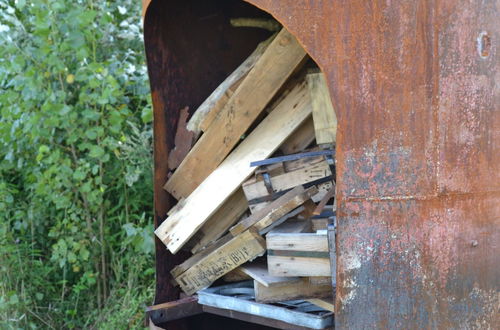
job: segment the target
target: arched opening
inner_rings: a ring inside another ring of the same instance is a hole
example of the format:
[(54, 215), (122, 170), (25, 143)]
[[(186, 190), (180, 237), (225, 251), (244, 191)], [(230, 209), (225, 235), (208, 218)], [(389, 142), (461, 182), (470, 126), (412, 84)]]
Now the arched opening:
[[(243, 1), (212, 1), (191, 0), (182, 2), (166, 1), (152, 1), (148, 8), (145, 18), (145, 42), (154, 108), (155, 154), (155, 227), (159, 226), (165, 219), (167, 213), (178, 201), (162, 187), (169, 178), (168, 155), (176, 146), (175, 137), (182, 109), (188, 106), (190, 117), (206, 99), (258, 46), (262, 42), (272, 37), (274, 32), (259, 28), (237, 28), (231, 25), (231, 19), (242, 18), (273, 19), (267, 13)], [(173, 255), (165, 249), (164, 243), (156, 239), (156, 257), (157, 283), (155, 305), (181, 298), (180, 288), (172, 284), (171, 270), (189, 258), (190, 253), (181, 249)], [(266, 109), (273, 109), (272, 105), (277, 104), (297, 85), (320, 71), (317, 65), (309, 56), (305, 55), (289, 74), (279, 83), (279, 87), (264, 105), (262, 113), (255, 119), (247, 130), (247, 134), (260, 124), (267, 115)], [(299, 152), (325, 150), (317, 147), (312, 119), (310, 115), (307, 120), (301, 121), (300, 127), (308, 127), (308, 136), (301, 139), (301, 143), (292, 143), (288, 150), (279, 149), (268, 156), (276, 157)], [(171, 322), (170, 326), (185, 324), (200, 329), (232, 323), (229, 319), (204, 315), (189, 318), (182, 321)], [(314, 200), (318, 204), (333, 186), (319, 182), (324, 193)], [(335, 174), (334, 165), (331, 161), (328, 166), (331, 174), (320, 177), (330, 176), (325, 181), (333, 180)], [(262, 325), (257, 326), (242, 321), (238, 326), (262, 329)], [(307, 183), (314, 182), (307, 187), (315, 185), (315, 181), (311, 179)], [(203, 322), (208, 318), (211, 322)], [(250, 321), (258, 323), (256, 319)]]

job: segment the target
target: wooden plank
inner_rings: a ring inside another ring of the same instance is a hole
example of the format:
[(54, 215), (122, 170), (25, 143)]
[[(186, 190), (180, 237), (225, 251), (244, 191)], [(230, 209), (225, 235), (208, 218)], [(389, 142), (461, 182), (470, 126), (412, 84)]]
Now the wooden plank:
[(229, 199), (224, 202), (223, 206), (216, 211), (201, 228), (198, 234), (200, 234), (191, 251), (194, 254), (200, 251), (200, 250), (214, 242), (227, 232), (227, 230), (238, 221), (248, 208), (248, 204), (242, 189), (238, 189)]
[(170, 170), (176, 169), (188, 153), (191, 148), (194, 141), (194, 134), (186, 128), (186, 121), (189, 114), (188, 112), (189, 108), (185, 106), (180, 112), (175, 139), (175, 148), (170, 151), (168, 158), (168, 165)]
[(312, 115), (298, 128), (296, 132), (289, 137), (282, 145), (279, 149), (285, 154), (291, 154), (303, 151), (309, 146), (310, 146), (315, 139), (314, 123), (313, 122)]
[(293, 300), (313, 298), (323, 298), (332, 297), (333, 289), (330, 283), (316, 284), (311, 283), (308, 278), (300, 278), (298, 282), (285, 282), (279, 285), (275, 285), (267, 287), (254, 280), (255, 298), (256, 302), (271, 303)]
[(252, 260), (265, 252), (265, 241), (256, 231), (248, 230), (235, 237), (225, 244), (215, 250), (206, 257), (199, 261), (175, 279), (185, 293), (190, 295), (209, 286), (216, 280), (245, 262)]
[(337, 120), (328, 89), (323, 73), (311, 73), (307, 75), (308, 86), (310, 90), (313, 106), (313, 116), (316, 139), (317, 144), (332, 143), (336, 143)]
[[(254, 159), (262, 159), (271, 155), (279, 146), (307, 117), (311, 110), (306, 84), (302, 83), (295, 87), (288, 95), (249, 135), (199, 187), (188, 197), (183, 201), (182, 206), (178, 208), (156, 229), (155, 234), (167, 247), (172, 253), (176, 253), (207, 220), (253, 172), (255, 168), (250, 168), (249, 163)], [(190, 181), (187, 177), (184, 181)]]
[(325, 207), (327, 202), (336, 195), (335, 194), (336, 189), (335, 185), (332, 185), (332, 186), (330, 189), (321, 200), (319, 204), (318, 204), (316, 208), (312, 213), (314, 215), (320, 215)]
[(314, 232), (316, 232), (318, 230), (326, 230), (329, 223), (329, 219), (327, 218), (313, 218), (312, 220), (311, 218), (312, 230)]
[(258, 160), (250, 162), (250, 166), (267, 166), (272, 164), (288, 162), (299, 160), (305, 158), (316, 158), (322, 156), (334, 156), (335, 151), (331, 150), (316, 150), (314, 151), (310, 151), (306, 152), (287, 155), (269, 158), (262, 160)]
[(253, 226), (258, 230), (262, 230), (268, 226), (305, 202), (313, 195), (317, 193), (317, 188), (313, 187), (306, 190), (301, 186), (296, 187), (271, 203), (261, 210), (253, 214), (247, 218), (241, 221), (230, 229), (231, 234), (235, 236), (247, 229)]
[(262, 111), (289, 76), (305, 57), (305, 52), (292, 34), (283, 29), (275, 38), (235, 92), (229, 101), (216, 117), (208, 129), (202, 136), (167, 182), (164, 188), (178, 199), (187, 196), (211, 174), (230, 152), (253, 122)]
[(196, 296), (193, 296), (174, 301), (156, 305), (147, 307), (146, 310), (147, 317), (155, 324), (159, 324), (195, 315), (199, 314), (203, 312), (202, 305), (198, 304), (198, 300)]
[(258, 282), (262, 285), (266, 287), (283, 284), (285, 282), (290, 284), (299, 282), (302, 280), (298, 277), (278, 277), (269, 275), (267, 268), (267, 263), (259, 261), (245, 264), (239, 267), (238, 269), (249, 276), (254, 280)]
[(277, 233), (269, 232), (266, 237), (267, 250), (276, 250), (299, 251), (306, 251), (327, 252), (329, 251), (327, 235), (321, 235), (314, 233)]
[(213, 314), (225, 317), (236, 319), (247, 322), (258, 324), (269, 327), (273, 328), (291, 330), (310, 330), (311, 328), (307, 327), (299, 326), (289, 323), (282, 321), (269, 318), (257, 315), (231, 310), (220, 308), (204, 305), (203, 310), (204, 312)]
[(273, 276), (302, 276), (306, 277), (313, 276), (331, 276), (330, 262), (329, 258), (299, 257), (295, 256), (291, 257), (287, 256), (267, 256), (269, 274)]
[(268, 233), (296, 233), (311, 232), (312, 227), (311, 225), (311, 221), (306, 219), (292, 219), (288, 220), (284, 223), (276, 227), (271, 231)]
[(198, 262), (203, 259), (207, 257), (214, 251), (228, 242), (232, 239), (232, 235), (227, 235), (217, 241), (213, 244), (205, 249), (200, 251), (189, 258), (182, 263), (178, 265), (171, 270), (171, 275), (175, 278), (179, 276)]
[(239, 86), (243, 81), (246, 78), (247, 74), (242, 77), (229, 88), (225, 92), (209, 111), (203, 119), (199, 125), (199, 127), (203, 132), (207, 131), (214, 120), (216, 118), (235, 92)]
[(206, 129), (212, 121), (205, 122), (207, 116), (215, 117), (220, 110), (228, 101), (228, 91), (231, 95), (234, 93), (235, 87), (240, 83), (261, 57), (275, 36), (273, 36), (268, 39), (260, 43), (248, 58), (219, 85), (212, 93), (196, 110), (191, 117), (187, 125), (187, 129), (193, 132), (197, 138), (203, 129), (204, 124)]
[(234, 269), (223, 276), (222, 279), (226, 282), (239, 282), (248, 280), (252, 280), (252, 277), (242, 271), (241, 266), (239, 267)]
[(335, 311), (335, 306), (333, 298), (331, 299), (327, 299), (314, 298), (310, 299), (306, 299), (307, 301), (327, 310), (333, 312)]
[(330, 224), (328, 225), (327, 234), (329, 247), (331, 274), (332, 285), (336, 287), (336, 269), (337, 271), (336, 262), (336, 231), (335, 226), (334, 224)]
[[(271, 182), (274, 193), (278, 195), (282, 192), (300, 185), (307, 185), (322, 179), (326, 182), (317, 185), (318, 189), (318, 193), (312, 196), (312, 200), (316, 202), (322, 199), (327, 192), (332, 186), (331, 180), (324, 179), (331, 176), (331, 169), (326, 160), (322, 157), (314, 157), (312, 158), (305, 158), (300, 160), (287, 162), (284, 164), (286, 172), (271, 176)], [(266, 206), (269, 202), (263, 201), (259, 201), (264, 198), (272, 201), (272, 196), (270, 196), (267, 188), (261, 175), (251, 178), (244, 183), (242, 187), (246, 197), (249, 202), (249, 207), (252, 213), (256, 212)]]

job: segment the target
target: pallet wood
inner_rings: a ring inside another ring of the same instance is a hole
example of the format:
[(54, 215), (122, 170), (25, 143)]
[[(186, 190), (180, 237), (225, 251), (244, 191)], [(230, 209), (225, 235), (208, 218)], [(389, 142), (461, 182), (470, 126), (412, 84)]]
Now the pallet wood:
[(186, 121), (189, 114), (188, 112), (189, 108), (185, 106), (180, 112), (175, 139), (175, 148), (170, 151), (168, 158), (168, 166), (170, 170), (176, 169), (188, 153), (191, 148), (194, 141), (194, 133), (190, 131), (186, 128)]
[(264, 208), (238, 223), (230, 229), (231, 234), (235, 236), (247, 229), (254, 226), (257, 230), (261, 230), (267, 227), (308, 200), (311, 196), (317, 193), (317, 187), (312, 187), (306, 190), (302, 186), (298, 186), (293, 189), (271, 203)]
[(234, 269), (223, 276), (222, 279), (226, 282), (239, 282), (243, 281), (252, 280), (252, 277), (242, 271), (241, 266), (239, 267)]
[(327, 218), (318, 218), (314, 219), (315, 218), (311, 219), (312, 229), (313, 232), (315, 232), (318, 230), (326, 230), (329, 223), (329, 219)]
[(327, 234), (322, 235), (315, 233), (276, 233), (270, 232), (266, 237), (266, 245), (268, 250), (304, 251), (325, 252), (329, 252)]
[(208, 129), (202, 136), (167, 182), (164, 188), (178, 199), (187, 196), (211, 174), (230, 152), (253, 122), (262, 111), (282, 85), (305, 57), (306, 53), (291, 33), (283, 29), (275, 38), (235, 92), (229, 101), (216, 117)]
[(327, 233), (329, 248), (330, 263), (331, 271), (330, 269), (332, 285), (336, 287), (336, 268), (337, 270), (336, 263), (336, 232), (335, 225), (333, 224), (329, 224), (328, 226)]
[(335, 305), (333, 299), (326, 299), (314, 298), (312, 299), (305, 299), (309, 302), (327, 310), (333, 312), (335, 311)]
[(296, 132), (287, 139), (280, 148), (283, 154), (292, 154), (304, 151), (315, 139), (314, 123), (312, 117), (310, 117), (298, 128)]
[(195, 111), (187, 124), (187, 129), (193, 132), (196, 138), (198, 137), (202, 130), (202, 126), (208, 116), (215, 117), (220, 110), (228, 101), (227, 92), (229, 91), (230, 94), (234, 93), (235, 85), (239, 85), (244, 78), (255, 65), (255, 64), (261, 57), (275, 36), (275, 35), (260, 43), (248, 58), (219, 85), (212, 93)]
[(216, 211), (201, 228), (198, 233), (196, 242), (191, 250), (193, 254), (198, 252), (218, 239), (233, 225), (238, 221), (248, 208), (248, 204), (242, 189), (239, 189), (234, 193), (224, 202), (223, 206)]
[(269, 275), (266, 262), (257, 261), (250, 263), (244, 264), (238, 268), (239, 271), (247, 275), (262, 285), (268, 287), (278, 285), (285, 283), (290, 283), (288, 284), (296, 283), (296, 284), (302, 280), (298, 277), (278, 277)]
[(311, 232), (312, 228), (312, 224), (310, 220), (306, 219), (291, 219), (289, 220), (288, 220), (282, 224), (272, 229), (273, 230), (268, 233), (298, 233)]
[[(284, 168), (286, 172), (271, 176), (270, 180), (275, 194), (277, 194), (276, 198), (282, 192), (300, 185), (306, 185), (317, 180), (323, 179), (331, 176), (331, 170), (327, 161), (322, 157), (312, 157), (284, 163)], [(252, 213), (264, 208), (273, 198), (269, 194), (268, 190), (261, 175), (251, 178), (244, 183), (242, 187), (246, 197), (249, 202), (249, 207)], [(332, 180), (326, 180), (325, 182), (317, 185), (318, 189), (318, 193), (312, 196), (312, 200), (316, 202), (320, 201), (332, 186)], [(263, 199), (267, 199), (267, 201), (260, 201)]]
[(248, 230), (233, 238), (228, 242), (216, 249), (207, 256), (199, 261), (175, 279), (185, 293), (190, 295), (211, 285), (216, 280), (245, 262), (252, 260), (258, 256), (262, 255), (265, 251), (265, 241), (255, 230)]
[(203, 312), (201, 304), (199, 306), (197, 297), (193, 296), (191, 297), (184, 298), (174, 301), (165, 303), (147, 307), (146, 312), (147, 317), (155, 324), (159, 324), (195, 315), (199, 314)]
[(315, 298), (323, 298), (332, 297), (333, 289), (330, 283), (322, 284), (315, 284), (310, 282), (308, 278), (300, 278), (299, 281), (289, 282), (284, 282), (278, 285), (274, 285), (266, 287), (257, 281), (254, 281), (255, 299), (257, 302), (272, 303), (282, 301)]
[(154, 232), (157, 236), (167, 247), (172, 253), (176, 253), (207, 220), (253, 172), (256, 168), (250, 168), (249, 163), (255, 159), (262, 159), (271, 155), (281, 144), (307, 117), (311, 111), (310, 101), (305, 83), (300, 83), (289, 94), (249, 135), (199, 187), (188, 197), (182, 203)]
[(295, 277), (298, 276), (304, 277), (321, 276), (330, 276), (331, 274), (330, 262), (329, 258), (304, 257), (292, 256), (284, 256), (268, 255), (267, 259), (268, 263), (269, 274), (273, 276), (284, 276), (286, 277), (291, 276)]
[(313, 106), (313, 116), (316, 139), (317, 144), (334, 143), (336, 142), (337, 120), (328, 89), (323, 73), (311, 73), (307, 75), (308, 86), (310, 90)]
[(268, 252), (267, 258), (269, 274), (273, 276), (331, 276), (330, 258), (328, 240), (326, 231), (320, 234), (316, 233), (269, 233), (266, 237), (266, 245)]

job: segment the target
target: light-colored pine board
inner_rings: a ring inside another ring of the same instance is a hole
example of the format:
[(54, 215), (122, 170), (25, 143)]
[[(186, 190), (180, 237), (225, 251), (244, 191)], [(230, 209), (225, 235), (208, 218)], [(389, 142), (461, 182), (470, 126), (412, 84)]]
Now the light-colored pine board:
[(336, 140), (337, 120), (328, 89), (323, 73), (311, 73), (307, 75), (308, 85), (310, 90), (313, 106), (313, 116), (314, 126), (317, 144), (333, 143), (334, 144)]
[(298, 128), (296, 132), (287, 139), (280, 148), (280, 149), (285, 155), (290, 154), (298, 153), (304, 151), (315, 139), (314, 123), (313, 122), (312, 115)]
[(223, 106), (227, 103), (229, 94), (232, 95), (237, 87), (235, 88), (255, 65), (255, 64), (261, 57), (275, 36), (273, 36), (268, 39), (260, 43), (248, 58), (219, 85), (212, 93), (196, 110), (191, 117), (187, 124), (187, 129), (192, 131), (197, 138), (203, 129), (202, 126), (208, 127), (211, 122), (206, 122), (206, 117), (210, 117), (214, 118)]
[(272, 256), (267, 256), (269, 274), (272, 276), (298, 276), (302, 277), (317, 276), (331, 276), (330, 262), (329, 258), (298, 257)]
[(315, 232), (318, 230), (326, 230), (329, 223), (329, 219), (327, 218), (318, 218), (314, 219), (311, 219), (312, 229), (313, 232)]
[(280, 285), (286, 282), (290, 284), (299, 282), (302, 280), (298, 277), (282, 277), (270, 276), (267, 269), (267, 265), (265, 263), (258, 261), (260, 262), (255, 262), (244, 264), (238, 268), (239, 271), (245, 273), (253, 279), (261, 284), (266, 287)]
[(267, 250), (305, 251), (327, 252), (329, 251), (327, 235), (322, 235), (314, 233), (271, 233), (273, 232), (267, 234), (266, 239)]
[(312, 187), (306, 190), (302, 186), (298, 186), (293, 189), (271, 203), (261, 210), (253, 214), (247, 218), (241, 221), (230, 229), (231, 234), (234, 236), (253, 226), (258, 230), (262, 230), (270, 225), (275, 221), (279, 219), (299, 206), (309, 199), (313, 195), (317, 193), (317, 187)]
[(232, 239), (232, 235), (226, 235), (207, 248), (193, 255), (182, 263), (174, 267), (171, 271), (172, 276), (175, 278), (179, 276), (191, 267), (201, 260), (207, 257), (214, 251), (228, 242)]
[(266, 287), (257, 281), (254, 281), (255, 299), (258, 302), (270, 303), (293, 300), (313, 298), (321, 298), (332, 297), (333, 289), (330, 284), (313, 284), (306, 278), (302, 278), (299, 282), (285, 283), (282, 285), (278, 285)]
[(317, 298), (313, 298), (311, 299), (305, 299), (309, 302), (326, 310), (333, 312), (335, 311), (335, 304), (333, 298), (329, 299), (322, 298), (324, 299)]
[(194, 254), (215, 241), (224, 235), (228, 229), (238, 221), (248, 208), (248, 204), (243, 192), (242, 189), (239, 189), (234, 193), (224, 202), (223, 206), (216, 211), (201, 228), (197, 234), (200, 234), (191, 251)]
[(279, 89), (305, 57), (306, 53), (292, 34), (283, 29), (272, 42), (224, 107), (212, 122), (208, 130), (204, 133), (167, 182), (164, 188), (178, 199), (187, 196), (210, 175), (226, 157), (240, 140), (240, 138), (255, 120)]
[(172, 253), (176, 253), (207, 220), (241, 185), (253, 172), (256, 168), (248, 166), (250, 162), (256, 159), (264, 159), (270, 156), (281, 144), (307, 117), (311, 111), (309, 95), (305, 83), (301, 83), (270, 113), (224, 161), (221, 165), (210, 174), (200, 186), (183, 201), (183, 205), (173, 213), (155, 230), (155, 234), (167, 247)]
[(248, 230), (233, 238), (228, 242), (215, 250), (207, 256), (199, 261), (175, 279), (185, 293), (190, 295), (209, 286), (216, 280), (242, 264), (255, 258), (261, 255), (265, 252), (265, 241), (256, 231)]

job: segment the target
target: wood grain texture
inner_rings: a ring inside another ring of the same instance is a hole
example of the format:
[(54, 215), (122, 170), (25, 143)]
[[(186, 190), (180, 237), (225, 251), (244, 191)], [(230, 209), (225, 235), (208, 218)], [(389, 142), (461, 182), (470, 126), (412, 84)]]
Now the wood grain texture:
[(318, 144), (333, 144), (336, 142), (337, 122), (337, 118), (331, 100), (325, 78), (323, 73), (311, 73), (307, 75), (308, 86), (310, 90), (313, 107), (313, 119), (317, 145)]
[(164, 188), (178, 199), (187, 196), (211, 174), (230, 152), (233, 147), (239, 142), (241, 137), (263, 110), (267, 104), (305, 56), (305, 52), (292, 35), (287, 30), (282, 30), (271, 43), (265, 52), (222, 110), (212, 123), (210, 127), (197, 142), (181, 164), (167, 182)]
[(312, 187), (306, 190), (301, 186), (297, 186), (262, 209), (254, 213), (247, 218), (241, 221), (236, 225), (230, 229), (231, 234), (234, 236), (253, 226), (257, 229), (261, 230), (270, 225), (275, 221), (279, 219), (299, 206), (309, 199), (313, 195), (317, 193), (317, 187)]
[(255, 231), (249, 230), (233, 238), (225, 244), (216, 249), (206, 257), (200, 260), (179, 276), (175, 278), (176, 282), (180, 285), (182, 289), (186, 294), (190, 295), (211, 285), (216, 280), (245, 262), (252, 260), (258, 256), (262, 255), (265, 251), (265, 240)]
[(242, 189), (239, 189), (234, 193), (224, 202), (223, 206), (216, 211), (201, 228), (197, 235), (192, 238), (197, 238), (196, 242), (191, 250), (192, 254), (196, 253), (210, 244), (214, 242), (227, 232), (228, 229), (238, 221), (248, 208), (248, 204)]
[(315, 139), (315, 133), (313, 120), (311, 116), (298, 128), (296, 132), (287, 139), (280, 148), (284, 155), (297, 153), (305, 150)]
[(238, 268), (241, 272), (247, 275), (262, 285), (266, 287), (280, 285), (284, 283), (293, 284), (293, 283), (298, 284), (302, 280), (298, 277), (283, 277), (271, 276), (268, 271), (266, 262), (257, 261), (256, 262), (248, 263), (244, 264)]
[(277, 233), (271, 232), (266, 235), (266, 245), (268, 250), (276, 250), (299, 251), (306, 251), (327, 252), (329, 251), (328, 244), (328, 239), (326, 234), (306, 233)]
[[(207, 128), (220, 109), (224, 107), (230, 96), (248, 73), (255, 65), (274, 38), (274, 36), (260, 43), (248, 58), (220, 84), (200, 106), (196, 110), (191, 117), (187, 125), (187, 129), (193, 132), (196, 137)], [(212, 119), (207, 119), (207, 117), (211, 117)]]
[[(307, 117), (311, 112), (310, 101), (305, 83), (301, 83), (278, 105), (226, 159), (184, 202), (182, 207), (172, 214), (156, 229), (155, 233), (160, 240), (166, 244), (169, 250), (175, 254), (224, 202), (253, 172), (256, 168), (250, 168), (249, 163), (255, 159), (263, 159), (269, 157), (281, 144)], [(267, 141), (263, 145), (262, 141)]]
[(331, 274), (330, 262), (329, 258), (298, 257), (275, 256), (267, 256), (269, 274), (273, 276), (298, 276), (302, 277), (317, 276), (330, 276)]
[(293, 300), (313, 298), (323, 298), (332, 297), (333, 289), (330, 283), (322, 284), (315, 284), (310, 282), (308, 278), (301, 278), (297, 281), (289, 282), (284, 282), (280, 284), (266, 287), (257, 281), (254, 281), (255, 299), (257, 302), (270, 303)]

